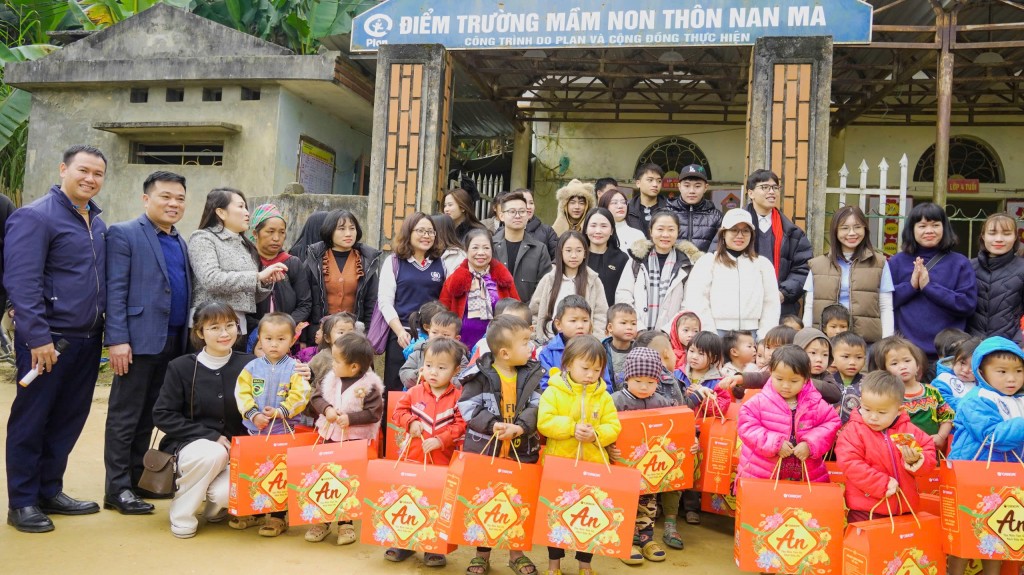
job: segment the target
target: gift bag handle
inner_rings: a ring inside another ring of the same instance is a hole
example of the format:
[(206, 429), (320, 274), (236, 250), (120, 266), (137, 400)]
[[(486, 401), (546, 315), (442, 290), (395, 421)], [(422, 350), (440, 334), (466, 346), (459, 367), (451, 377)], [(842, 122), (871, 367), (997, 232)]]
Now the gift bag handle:
[[(418, 438), (421, 442), (425, 441), (421, 435), (415, 438), (409, 434), (406, 440), (396, 459), (393, 469), (398, 467), (396, 466), (403, 461), (403, 456), (405, 456), (405, 462), (417, 463), (419, 462), (412, 462), (408, 460), (408, 448), (410, 447), (412, 440)], [(428, 456), (430, 459), (430, 463), (433, 464), (431, 453), (425, 453), (423, 460), (423, 468), (426, 469)]]
[[(778, 483), (781, 476), (781, 467), (783, 458), (779, 457), (768, 480), (775, 479), (773, 490), (777, 490)], [(809, 492), (813, 491), (812, 485), (810, 479), (806, 461), (801, 461), (803, 471), (803, 475), (806, 480)]]
[[(873, 519), (873, 512), (884, 502), (887, 508), (891, 525), (891, 533), (895, 534), (895, 521), (892, 515), (892, 511), (891, 506), (888, 501), (889, 496), (884, 496), (869, 510), (869, 521)], [(921, 523), (919, 518), (913, 509), (906, 495), (901, 488), (897, 488), (895, 495), (899, 501), (900, 496), (917, 524), (918, 528), (921, 528)]]
[[(485, 454), (492, 441), (496, 441), (497, 435), (496, 433), (492, 433), (491, 437), (487, 441), (480, 452)], [(510, 445), (510, 450), (513, 454), (521, 471), (522, 468), (522, 463), (514, 446)], [(498, 447), (498, 443), (496, 442), (492, 454), (490, 464), (493, 465), (497, 455)]]
[[(278, 418), (279, 410), (275, 408), (274, 414), (271, 420), (267, 426), (267, 432), (265, 441), (269, 442), (270, 437), (273, 435), (272, 430), (273, 426), (275, 422)], [(295, 439), (294, 429), (291, 427), (286, 418), (282, 417), (281, 419), (286, 429), (289, 433), (292, 439)], [(261, 433), (257, 434), (261, 436)]]

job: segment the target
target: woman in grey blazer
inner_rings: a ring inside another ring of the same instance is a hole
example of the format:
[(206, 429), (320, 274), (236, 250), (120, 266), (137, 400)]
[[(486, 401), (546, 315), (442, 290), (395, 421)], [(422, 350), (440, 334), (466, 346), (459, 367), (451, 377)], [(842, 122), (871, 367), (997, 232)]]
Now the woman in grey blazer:
[(248, 228), (250, 216), (244, 195), (238, 190), (230, 188), (217, 188), (208, 193), (199, 228), (190, 236), (188, 250), (194, 278), (193, 303), (192, 312), (204, 304), (213, 301), (230, 305), (238, 315), (239, 328), (245, 330), (245, 314), (257, 312), (257, 303), (267, 298), (272, 292), (274, 283), (287, 277), (287, 266), (282, 263), (275, 263), (260, 270), (254, 246), (242, 235)]

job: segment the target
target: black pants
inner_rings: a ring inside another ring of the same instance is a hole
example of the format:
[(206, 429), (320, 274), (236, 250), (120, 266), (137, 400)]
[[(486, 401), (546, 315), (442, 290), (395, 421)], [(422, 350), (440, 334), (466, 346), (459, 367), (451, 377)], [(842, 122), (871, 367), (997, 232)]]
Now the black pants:
[(701, 499), (701, 495), (699, 491), (691, 490), (683, 490), (681, 498), (681, 505), (683, 513), (692, 512), (700, 512)]
[[(7, 428), (6, 459), (7, 483), (9, 507), (13, 509), (37, 505), (41, 499), (51, 499), (63, 490), (63, 475), (66, 469), (69, 455), (82, 432), (90, 410), (98, 372), (102, 346), (101, 336), (77, 337), (53, 335), (54, 343), (63, 337), (68, 343), (50, 372), (39, 376), (27, 387), (17, 387)], [(16, 334), (15, 341), (17, 373), (19, 380), (31, 370), (31, 351), (25, 341)]]
[[(553, 547), (548, 547), (548, 560), (558, 560), (563, 559), (566, 555), (566, 551), (562, 549)], [(590, 553), (585, 553), (577, 551), (575, 554), (575, 559), (581, 563), (591, 563), (594, 555)]]
[(137, 486), (143, 470), (142, 459), (149, 446), (153, 429), (152, 411), (164, 381), (168, 363), (181, 354), (180, 338), (176, 335), (168, 337), (165, 347), (158, 355), (135, 355), (127, 373), (123, 376), (114, 377), (109, 399), (104, 446), (104, 461), (106, 476), (106, 494), (115, 495)]
[(386, 425), (387, 411), (387, 404), (388, 392), (393, 391), (403, 391), (404, 387), (399, 376), (399, 372), (405, 361), (403, 353), (403, 348), (399, 345), (397, 337), (394, 332), (389, 330), (385, 359), (385, 365), (383, 381), (385, 387), (384, 400), (384, 417)]

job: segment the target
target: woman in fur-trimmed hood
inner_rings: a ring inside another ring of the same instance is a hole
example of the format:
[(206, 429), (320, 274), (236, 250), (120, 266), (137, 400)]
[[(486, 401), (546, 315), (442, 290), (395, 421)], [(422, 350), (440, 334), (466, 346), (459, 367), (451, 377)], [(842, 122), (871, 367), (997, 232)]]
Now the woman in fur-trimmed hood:
[(634, 306), (637, 313), (637, 324), (639, 329), (661, 329), (667, 333), (671, 333), (671, 319), (682, 307), (685, 285), (693, 264), (703, 253), (689, 241), (677, 241), (679, 225), (674, 212), (667, 210), (656, 210), (652, 216), (651, 225), (652, 240), (637, 240), (629, 247), (629, 254), (633, 260), (622, 275), (616, 291), (616, 303), (626, 303)]
[(558, 204), (558, 214), (552, 228), (559, 237), (565, 232), (571, 230), (585, 232), (582, 228), (585, 216), (595, 205), (595, 194), (593, 184), (584, 183), (577, 179), (574, 179), (557, 191), (556, 196)]

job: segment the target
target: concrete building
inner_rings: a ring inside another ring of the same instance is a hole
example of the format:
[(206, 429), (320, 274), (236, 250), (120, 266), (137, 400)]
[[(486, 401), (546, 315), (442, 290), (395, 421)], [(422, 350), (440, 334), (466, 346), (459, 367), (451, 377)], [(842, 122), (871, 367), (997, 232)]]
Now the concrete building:
[(9, 65), (5, 71), (7, 83), (32, 92), (24, 201), (35, 200), (57, 181), (61, 150), (74, 143), (96, 145), (108, 155), (109, 168), (99, 202), (109, 223), (138, 216), (142, 181), (150, 172), (164, 168), (187, 177), (190, 200), (181, 228), (187, 231), (196, 228), (207, 191), (218, 186), (236, 187), (257, 201), (281, 193), (290, 182), (302, 182), (307, 192), (321, 194), (306, 208), (292, 200), (290, 236), (298, 232), (306, 211), (343, 205), (365, 215), (365, 198), (350, 197), (363, 193), (369, 162), (373, 82), (334, 51), (306, 57), (162, 3), (137, 15), (36, 61)]

